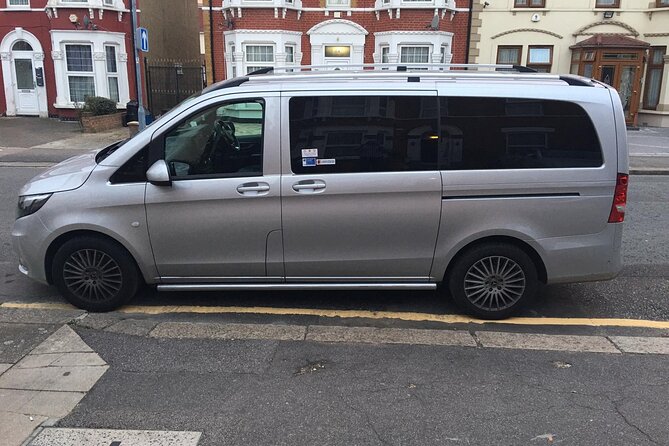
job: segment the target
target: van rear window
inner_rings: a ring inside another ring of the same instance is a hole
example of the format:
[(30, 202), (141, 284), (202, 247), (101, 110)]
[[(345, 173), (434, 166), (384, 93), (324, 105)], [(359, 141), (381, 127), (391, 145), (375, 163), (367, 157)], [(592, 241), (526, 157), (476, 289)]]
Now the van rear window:
[(440, 168), (444, 170), (519, 169), (598, 167), (603, 163), (600, 143), (591, 120), (583, 108), (574, 103), (551, 100), (470, 97), (441, 97), (440, 102)]

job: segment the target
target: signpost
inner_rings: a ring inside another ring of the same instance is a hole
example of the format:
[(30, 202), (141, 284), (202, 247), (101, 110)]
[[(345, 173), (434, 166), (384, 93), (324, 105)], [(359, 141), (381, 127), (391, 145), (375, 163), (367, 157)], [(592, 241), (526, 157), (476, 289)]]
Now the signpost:
[(138, 43), (137, 47), (138, 46), (142, 52), (149, 52), (149, 42), (148, 31), (146, 28), (140, 27), (137, 29)]

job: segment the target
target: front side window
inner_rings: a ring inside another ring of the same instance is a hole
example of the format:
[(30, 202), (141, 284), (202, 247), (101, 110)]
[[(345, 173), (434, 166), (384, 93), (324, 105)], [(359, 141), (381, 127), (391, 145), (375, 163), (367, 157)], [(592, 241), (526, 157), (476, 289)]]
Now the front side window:
[(183, 179), (203, 177), (237, 177), (262, 175), (264, 103), (261, 99), (215, 105), (190, 117), (165, 135), (164, 146), (164, 157), (173, 179)]
[(656, 7), (669, 7), (669, 0), (656, 0)]
[(87, 97), (96, 95), (95, 84), (93, 72), (92, 47), (88, 45), (69, 44), (65, 45), (66, 63), (70, 102), (84, 102)]
[(528, 46), (527, 67), (535, 69), (536, 71), (549, 73), (551, 71), (552, 63), (552, 58), (553, 46)]
[(437, 165), (437, 148), (438, 138), (436, 113), (423, 113), (425, 109), (436, 110), (437, 97), (391, 96), (320, 96), (316, 97), (295, 97), (290, 99), (290, 135), (291, 165), (293, 173), (302, 174), (407, 171), (436, 170)]
[(406, 46), (400, 48), (400, 63), (429, 63), (430, 47), (426, 46), (414, 46), (412, 47)]
[(591, 120), (583, 108), (574, 103), (552, 100), (478, 97), (446, 97), (440, 99), (441, 132), (440, 147), (440, 159), (443, 170), (478, 170), (597, 167), (602, 165), (602, 155), (599, 140)]
[(504, 64), (521, 65), (522, 46), (499, 46), (497, 53), (497, 64)]

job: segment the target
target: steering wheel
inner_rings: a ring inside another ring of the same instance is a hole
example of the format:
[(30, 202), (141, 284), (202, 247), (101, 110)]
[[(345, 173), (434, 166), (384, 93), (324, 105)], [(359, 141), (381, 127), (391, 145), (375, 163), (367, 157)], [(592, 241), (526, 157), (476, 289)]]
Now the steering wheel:
[(236, 129), (234, 123), (231, 121), (220, 119), (216, 121), (215, 126), (216, 132), (220, 132), (222, 140), (231, 149), (235, 151), (240, 151), (241, 147), (238, 139), (235, 134)]

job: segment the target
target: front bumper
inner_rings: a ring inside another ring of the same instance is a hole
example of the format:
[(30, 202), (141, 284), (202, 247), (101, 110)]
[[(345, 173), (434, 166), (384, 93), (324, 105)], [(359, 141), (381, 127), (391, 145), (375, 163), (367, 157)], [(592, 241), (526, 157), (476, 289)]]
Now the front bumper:
[(38, 213), (37, 213), (15, 220), (11, 233), (13, 249), (18, 256), (19, 264), (19, 271), (32, 279), (42, 283), (47, 284), (45, 268), (46, 240), (49, 232), (40, 219)]

